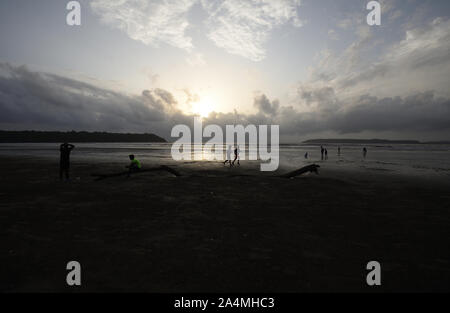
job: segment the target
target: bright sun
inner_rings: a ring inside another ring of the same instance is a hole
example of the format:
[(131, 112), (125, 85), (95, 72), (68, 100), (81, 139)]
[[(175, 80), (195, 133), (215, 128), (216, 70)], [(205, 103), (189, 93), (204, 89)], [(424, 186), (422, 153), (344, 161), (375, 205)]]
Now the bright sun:
[(213, 106), (213, 102), (210, 97), (202, 97), (199, 101), (192, 104), (192, 109), (193, 113), (198, 115), (204, 118), (208, 116), (214, 109)]

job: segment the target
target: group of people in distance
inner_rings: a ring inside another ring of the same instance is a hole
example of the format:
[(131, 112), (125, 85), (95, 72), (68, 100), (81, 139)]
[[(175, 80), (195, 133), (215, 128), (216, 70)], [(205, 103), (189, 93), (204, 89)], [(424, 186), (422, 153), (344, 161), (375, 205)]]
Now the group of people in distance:
[[(321, 160), (327, 160), (328, 158), (328, 153), (327, 149), (322, 146), (320, 146), (321, 152)], [(365, 159), (368, 151), (366, 147), (364, 147), (363, 150), (363, 158)], [(337, 149), (338, 153), (338, 156), (341, 156), (341, 148), (339, 145)], [(304, 156), (305, 159), (308, 159), (308, 152), (306, 152)]]
[(321, 160), (325, 160), (323, 159), (327, 160), (328, 158), (328, 153), (327, 149), (322, 146), (321, 147)]
[(237, 160), (237, 164), (240, 165), (240, 150), (239, 145), (234, 148), (234, 159), (235, 160), (231, 161), (231, 155), (233, 150), (231, 145), (229, 145), (227, 151), (226, 156), (227, 154), (226, 160), (222, 163), (225, 165), (229, 162), (230, 167), (233, 166)]

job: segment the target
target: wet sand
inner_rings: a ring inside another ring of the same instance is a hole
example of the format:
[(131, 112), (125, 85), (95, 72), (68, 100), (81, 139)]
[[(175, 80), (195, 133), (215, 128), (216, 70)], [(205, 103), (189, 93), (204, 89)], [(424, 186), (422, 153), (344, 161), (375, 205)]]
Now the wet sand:
[[(0, 290), (11, 292), (70, 292), (74, 290), (66, 285), (66, 264), (73, 259), (82, 264), (82, 286), (75, 290), (85, 292), (267, 292), (424, 291), (450, 291), (450, 193), (449, 182), (395, 176), (391, 173), (330, 171), (324, 163), (319, 176), (308, 175), (292, 179), (275, 178), (273, 173), (261, 173), (255, 170), (256, 166), (243, 163), (240, 168), (229, 169), (217, 163), (204, 166), (198, 163), (181, 163), (175, 166), (184, 176), (178, 177), (163, 172), (145, 173), (128, 178), (120, 177), (95, 182), (89, 173), (121, 171), (124, 164), (72, 163), (72, 182), (58, 182), (58, 163), (47, 160), (24, 159), (20, 160), (1, 157), (0, 162), (0, 247)], [(371, 288), (366, 285), (366, 264), (373, 260), (380, 261), (382, 268), (382, 287)]]

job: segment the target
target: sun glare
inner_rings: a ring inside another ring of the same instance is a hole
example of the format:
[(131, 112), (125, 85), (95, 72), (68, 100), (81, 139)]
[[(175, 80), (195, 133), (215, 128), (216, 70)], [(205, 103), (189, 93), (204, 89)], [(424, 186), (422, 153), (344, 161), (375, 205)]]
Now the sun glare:
[(193, 113), (198, 115), (203, 118), (208, 117), (209, 113), (211, 113), (214, 109), (213, 104), (214, 106), (212, 99), (209, 97), (203, 97), (205, 98), (201, 98), (198, 102), (194, 103), (193, 102), (192, 109)]

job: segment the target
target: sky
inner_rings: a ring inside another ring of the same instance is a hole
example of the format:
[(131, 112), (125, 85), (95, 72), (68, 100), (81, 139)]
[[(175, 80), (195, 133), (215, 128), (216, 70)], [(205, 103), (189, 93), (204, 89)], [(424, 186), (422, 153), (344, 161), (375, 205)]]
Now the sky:
[(1, 0), (0, 5), (0, 130), (75, 130), (154, 133), (169, 139), (172, 127), (178, 124), (192, 124), (194, 115), (201, 115), (204, 124), (280, 124), (281, 142), (296, 142), (313, 138), (376, 138), (432, 140), (450, 140), (450, 2), (445, 0), (381, 0), (381, 25), (369, 26), (366, 21), (368, 0), (81, 0), (81, 26), (69, 26), (66, 21), (68, 0)]

